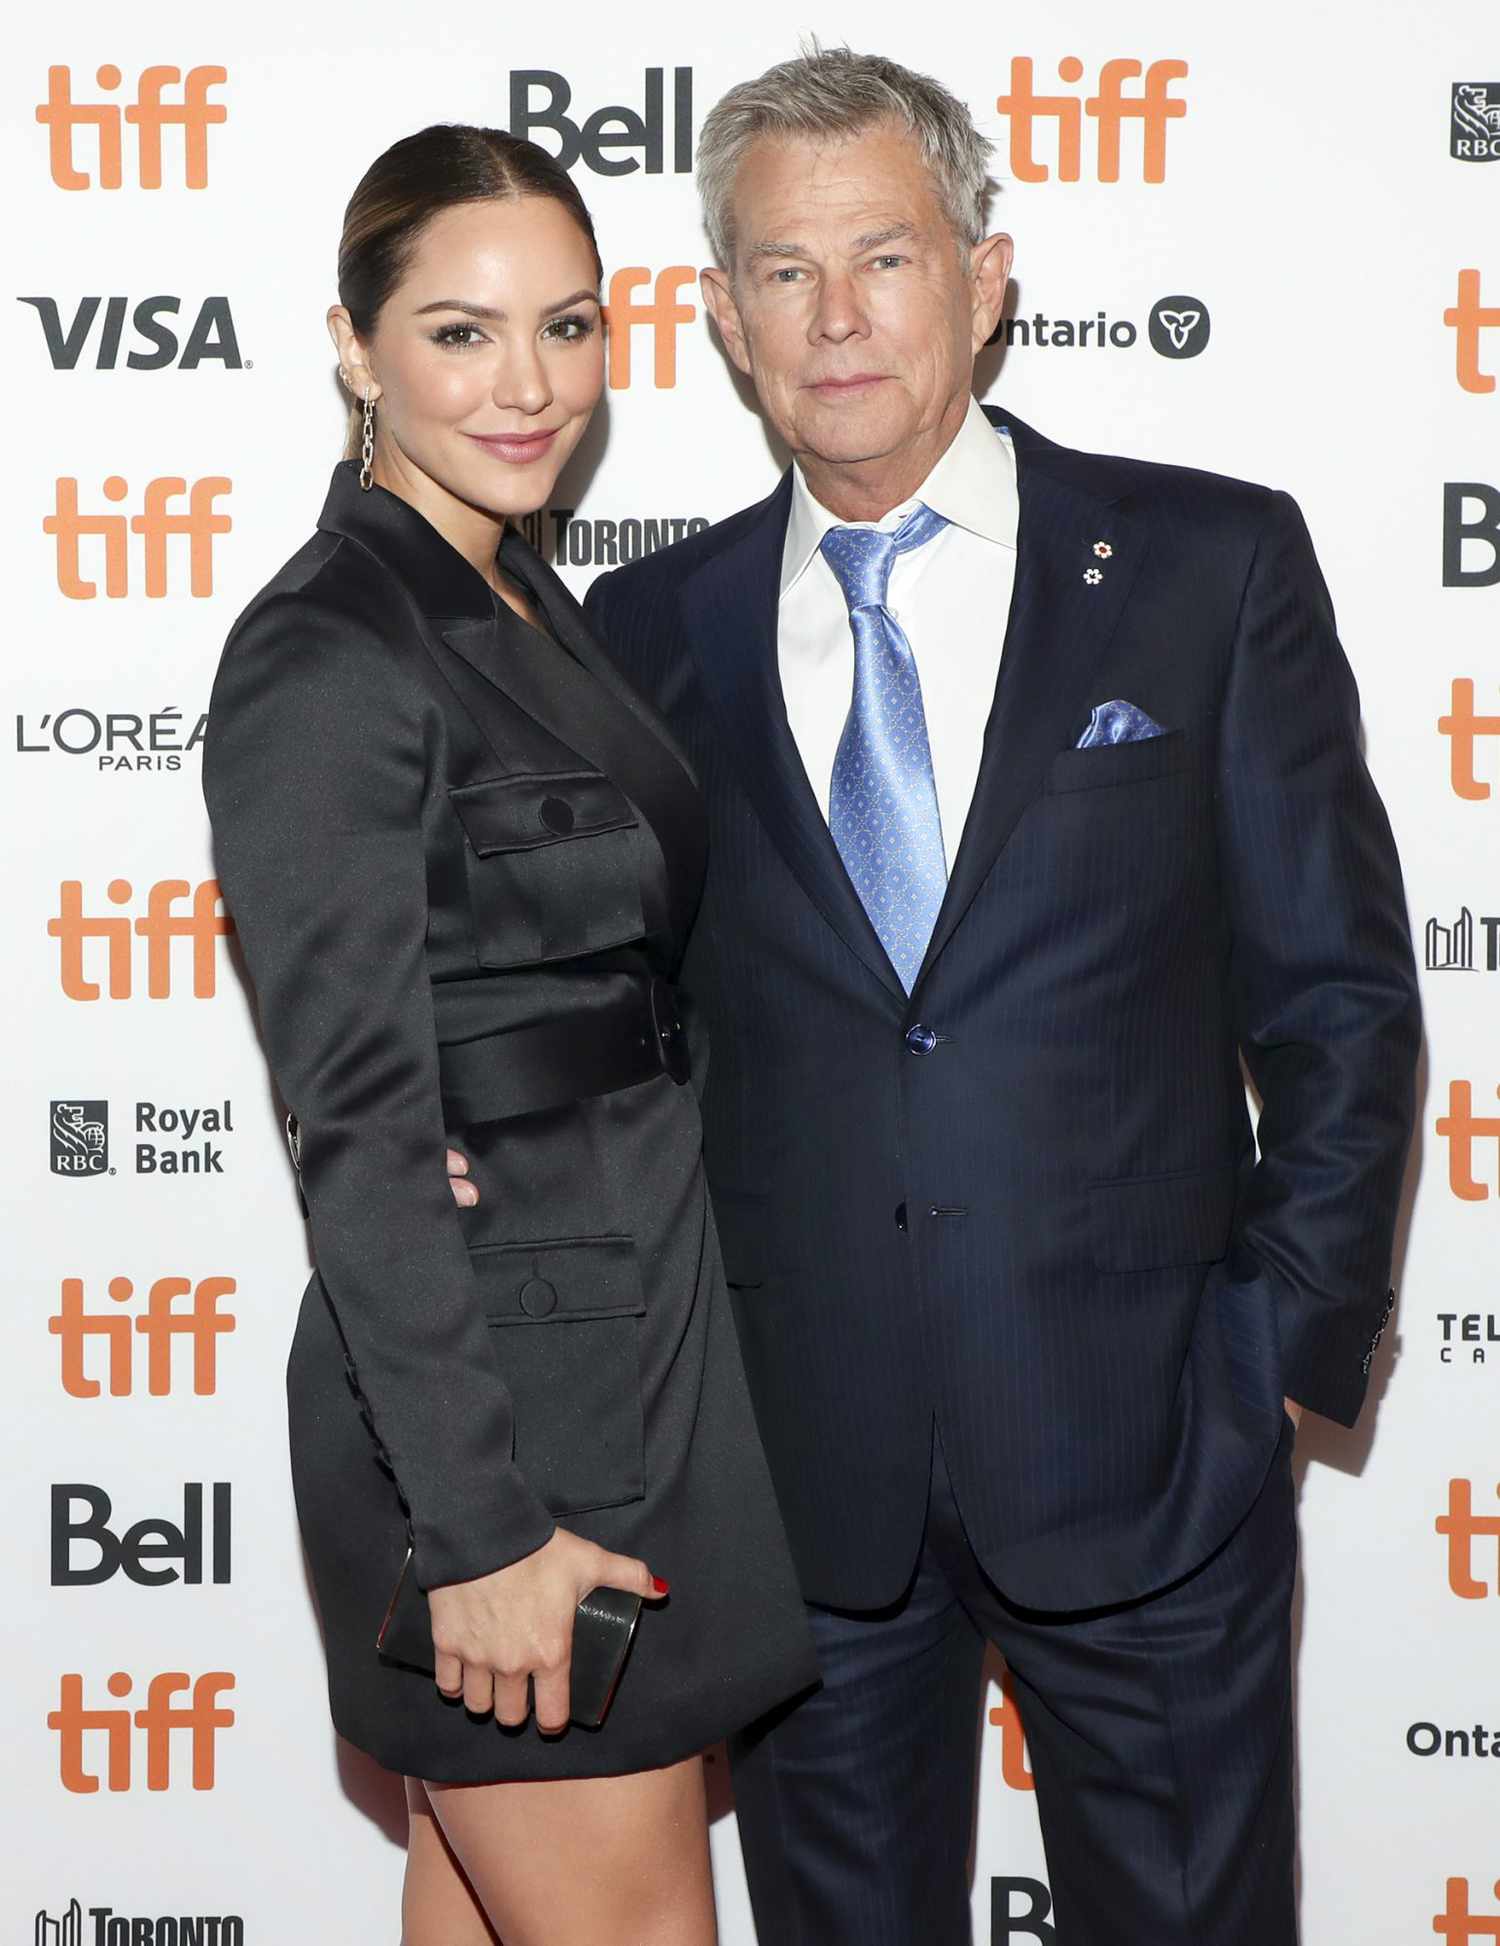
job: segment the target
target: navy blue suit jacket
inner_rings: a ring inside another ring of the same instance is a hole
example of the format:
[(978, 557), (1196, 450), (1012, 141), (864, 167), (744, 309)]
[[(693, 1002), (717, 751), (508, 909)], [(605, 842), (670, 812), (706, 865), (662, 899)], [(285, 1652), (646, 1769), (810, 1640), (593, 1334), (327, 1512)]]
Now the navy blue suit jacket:
[[(935, 1417), (973, 1546), (1006, 1597), (1045, 1610), (1103, 1605), (1160, 1587), (1206, 1559), (1251, 1505), (1281, 1432), (1283, 1394), (1350, 1424), (1386, 1317), (1394, 1222), (1411, 1121), (1420, 1023), (1403, 890), (1389, 825), (1360, 753), (1357, 694), (1303, 520), (1287, 495), (1212, 475), (1066, 450), (1010, 417), (1021, 499), (1017, 575), (1001, 665), (975, 794), (927, 958), (907, 998), (843, 869), (789, 733), (777, 672), (777, 601), (791, 478), (763, 503), (594, 583), (588, 606), (617, 660), (668, 720), (698, 770), (710, 816), (709, 880), (681, 978), (706, 1020), (712, 1052), (704, 1099), (708, 1170), (754, 1398), (805, 1594), (831, 1606), (876, 1607), (901, 1593), (920, 1547)], [(1092, 705), (1117, 697), (1143, 708), (1167, 733), (1149, 741), (1077, 750)], [(1245, 1105), (1240, 1054), (1263, 1101), (1259, 1159)]]

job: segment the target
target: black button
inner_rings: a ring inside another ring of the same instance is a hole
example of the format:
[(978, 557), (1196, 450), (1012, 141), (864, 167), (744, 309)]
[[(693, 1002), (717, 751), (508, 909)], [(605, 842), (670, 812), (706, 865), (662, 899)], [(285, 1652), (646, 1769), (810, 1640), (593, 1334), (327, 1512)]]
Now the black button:
[(898, 1231), (906, 1234), (908, 1227), (907, 1205), (904, 1201), (897, 1205), (895, 1212), (895, 1224)]
[(926, 1054), (932, 1052), (939, 1043), (939, 1038), (935, 1031), (925, 1024), (918, 1021), (906, 1033), (905, 1040), (909, 1050), (915, 1054)]
[(566, 800), (556, 796), (548, 796), (541, 802), (540, 817), (544, 826), (555, 834), (566, 835), (573, 831), (575, 822), (573, 809)]
[(519, 1294), (519, 1301), (526, 1314), (535, 1319), (546, 1317), (556, 1308), (558, 1297), (555, 1287), (546, 1279), (533, 1277), (523, 1285)]

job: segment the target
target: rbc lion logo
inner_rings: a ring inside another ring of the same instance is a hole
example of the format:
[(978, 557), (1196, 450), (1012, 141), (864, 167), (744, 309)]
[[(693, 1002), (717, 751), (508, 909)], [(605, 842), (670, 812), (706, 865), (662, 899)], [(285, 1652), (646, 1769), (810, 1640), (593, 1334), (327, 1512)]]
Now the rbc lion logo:
[(68, 1176), (90, 1176), (108, 1173), (108, 1102), (100, 1100), (52, 1101), (51, 1108), (51, 1168), (53, 1173)]
[(1500, 161), (1500, 82), (1480, 83), (1453, 83), (1450, 152), (1453, 158), (1473, 162)]

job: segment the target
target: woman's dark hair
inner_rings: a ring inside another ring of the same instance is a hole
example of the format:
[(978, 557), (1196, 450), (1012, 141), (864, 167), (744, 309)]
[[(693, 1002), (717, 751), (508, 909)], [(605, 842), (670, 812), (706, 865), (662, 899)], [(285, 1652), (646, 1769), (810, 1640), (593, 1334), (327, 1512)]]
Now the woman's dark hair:
[(346, 208), (338, 256), (338, 296), (361, 337), (369, 338), (384, 304), (403, 277), (427, 223), (450, 207), (493, 198), (548, 198), (562, 204), (588, 240), (598, 275), (603, 273), (592, 219), (582, 196), (567, 172), (542, 147), (502, 130), (461, 124), (434, 124), (395, 143), (376, 159), (358, 184)]

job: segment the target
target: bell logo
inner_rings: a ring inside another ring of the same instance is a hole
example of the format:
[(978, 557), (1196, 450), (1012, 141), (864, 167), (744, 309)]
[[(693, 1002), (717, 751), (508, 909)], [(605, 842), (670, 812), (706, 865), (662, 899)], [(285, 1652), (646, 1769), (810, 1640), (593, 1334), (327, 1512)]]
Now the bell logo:
[(1474, 680), (1466, 678), (1453, 678), (1450, 711), (1439, 718), (1437, 726), (1440, 734), (1450, 739), (1450, 781), (1454, 794), (1465, 801), (1487, 801), (1491, 795), (1491, 784), (1475, 777), (1475, 746), (1478, 739), (1500, 736), (1500, 715), (1476, 714)]
[[(195, 1397), (216, 1393), (218, 1339), (236, 1329), (236, 1315), (219, 1311), (219, 1299), (235, 1295), (236, 1279), (218, 1275), (198, 1280), (168, 1276), (152, 1281), (143, 1311), (136, 1315), (85, 1310), (83, 1279), (67, 1278), (62, 1281), (59, 1311), (48, 1319), (48, 1332), (58, 1339), (62, 1388), (73, 1398), (98, 1398), (103, 1381), (90, 1372), (87, 1352), (90, 1339), (103, 1339), (105, 1350), (103, 1363), (110, 1396), (131, 1396), (135, 1389), (134, 1336), (144, 1338), (146, 1394), (160, 1398), (172, 1394), (174, 1378), (183, 1377), (174, 1348), (181, 1342)], [(117, 1276), (108, 1282), (108, 1296), (115, 1305), (129, 1305), (136, 1296), (131, 1279)], [(191, 1299), (185, 1308), (178, 1309), (178, 1299)]]
[[(141, 71), (134, 102), (122, 107), (116, 102), (77, 103), (72, 97), (72, 74), (66, 65), (48, 69), (48, 99), (35, 109), (36, 120), (49, 130), (49, 158), (52, 181), (63, 190), (82, 191), (95, 185), (90, 175), (78, 166), (74, 138), (79, 127), (90, 126), (96, 131), (97, 187), (118, 190), (123, 182), (123, 121), (135, 129), (139, 187), (160, 190), (163, 179), (163, 129), (169, 126), (181, 127), (185, 186), (196, 191), (208, 186), (208, 127), (226, 121), (227, 108), (208, 99), (209, 90), (227, 81), (227, 70), (217, 66), (193, 67), (185, 75), (177, 67), (156, 65)], [(122, 72), (117, 66), (107, 63), (96, 70), (95, 83), (107, 95), (121, 88)], [(181, 101), (164, 101), (165, 90), (181, 86)]]
[[(1471, 1912), (1468, 1879), (1461, 1877), (1451, 1877), (1446, 1882), (1445, 1910), (1433, 1916), (1432, 1927), (1434, 1933), (1448, 1942), (1448, 1946), (1473, 1946), (1473, 1941), (1500, 1941), (1500, 1916), (1478, 1916)], [(1495, 1897), (1500, 1900), (1500, 1882), (1493, 1887)]]
[(1012, 1790), (1031, 1792), (1036, 1788), (1029, 1763), (1023, 1725), (1016, 1705), (1011, 1672), (1007, 1669), (1003, 1676), (1001, 1686), (1002, 1702), (988, 1710), (988, 1721), (1001, 1730), (1001, 1767), (1003, 1782)]
[[(1016, 1940), (1030, 1940), (1037, 1946), (1057, 1946), (1058, 1936), (1056, 1926), (1048, 1921), (1053, 1906), (1050, 1891), (1043, 1882), (1031, 1878), (995, 1876), (991, 1880), (991, 1917), (990, 1946), (1009, 1946)], [(1017, 1912), (1014, 1901), (1018, 1896), (1025, 1901), (1024, 1908)]]
[[(173, 1775), (174, 1732), (189, 1739), (191, 1787), (198, 1792), (215, 1788), (215, 1733), (234, 1725), (235, 1714), (216, 1700), (236, 1686), (233, 1674), (215, 1671), (193, 1678), (182, 1672), (164, 1672), (150, 1678), (145, 1705), (132, 1711), (129, 1707), (85, 1707), (83, 1676), (75, 1673), (61, 1675), (59, 1706), (47, 1715), (47, 1726), (59, 1734), (59, 1777), (66, 1791), (90, 1795), (100, 1791), (101, 1777), (84, 1766), (94, 1753), (85, 1740), (103, 1734), (106, 1789), (113, 1793), (131, 1791), (134, 1780), (132, 1727), (142, 1734), (133, 1741), (144, 1746), (146, 1790), (156, 1792), (170, 1789)], [(117, 1671), (107, 1679), (108, 1694), (117, 1699), (129, 1698), (135, 1688), (131, 1676)], [(189, 1692), (189, 1702), (176, 1705), (173, 1698)]]
[[(663, 173), (667, 131), (664, 97), (665, 70), (659, 66), (646, 68), (643, 113), (622, 105), (601, 107), (580, 124), (566, 113), (572, 103), (572, 87), (562, 74), (547, 70), (520, 70), (510, 74), (510, 133), (536, 142), (540, 130), (557, 139), (552, 152), (562, 167), (570, 170), (581, 160), (592, 173), (619, 177), (643, 170), (648, 175)], [(672, 168), (675, 173), (691, 173), (693, 150), (692, 70), (686, 66), (673, 69), (673, 123)], [(532, 97), (540, 91), (545, 99), (535, 104)]]
[(1442, 584), (1446, 587), (1480, 588), (1500, 584), (1500, 490), (1484, 482), (1445, 482), (1443, 492)]
[[(1102, 184), (1120, 181), (1123, 124), (1128, 118), (1142, 125), (1142, 182), (1157, 185), (1165, 180), (1167, 123), (1186, 115), (1187, 103), (1168, 94), (1172, 83), (1187, 77), (1188, 63), (1173, 59), (1153, 61), (1145, 70), (1141, 93), (1126, 95), (1124, 83), (1142, 77), (1142, 62), (1126, 58), (1105, 61), (1100, 71), (1098, 91), (1082, 100), (1077, 95), (1037, 95), (1034, 90), (1032, 58), (1012, 57), (1010, 91), (997, 99), (997, 110), (1010, 120), (1009, 158), (1012, 175), (1021, 182), (1038, 183), (1049, 179), (1049, 165), (1035, 157), (1034, 126), (1042, 118), (1057, 122), (1057, 180), (1076, 183), (1082, 178), (1083, 114), (1097, 122), (1097, 178)], [(1081, 82), (1085, 72), (1083, 61), (1071, 55), (1058, 62), (1058, 78), (1071, 86)]]
[(1481, 304), (1481, 272), (1477, 269), (1463, 269), (1458, 274), (1457, 302), (1443, 312), (1443, 322), (1456, 333), (1456, 372), (1459, 385), (1469, 393), (1484, 394), (1495, 392), (1497, 383), (1495, 375), (1480, 370), (1482, 332), (1500, 327), (1500, 306)]
[[(1476, 1514), (1473, 1510), (1473, 1484), (1468, 1479), (1452, 1479), (1449, 1484), (1448, 1510), (1435, 1519), (1435, 1531), (1448, 1540), (1448, 1578), (1451, 1592), (1463, 1600), (1480, 1600), (1492, 1594), (1500, 1595), (1500, 1514)], [(1493, 1589), (1473, 1575), (1474, 1542), (1477, 1537), (1490, 1543), (1489, 1553), (1497, 1564), (1496, 1584)], [(1496, 1487), (1496, 1497), (1500, 1500), (1500, 1486)]]
[[(59, 941), (61, 989), (69, 999), (93, 1002), (101, 997), (101, 986), (84, 975), (85, 942), (98, 939), (106, 941), (106, 968), (109, 997), (114, 1000), (133, 997), (132, 934), (146, 940), (147, 996), (153, 1000), (172, 997), (172, 946), (175, 939), (191, 942), (192, 997), (211, 998), (216, 994), (217, 941), (235, 930), (233, 919), (220, 910), (221, 896), (217, 879), (209, 879), (193, 887), (188, 881), (164, 880), (148, 888), (146, 913), (136, 919), (86, 916), (83, 909), (83, 889), (81, 881), (62, 881), (59, 913), (47, 922), (47, 934)], [(135, 893), (129, 880), (111, 880), (106, 895), (116, 905), (129, 904)], [(180, 915), (172, 910), (177, 901), (191, 897), (191, 911)]]
[(679, 265), (664, 269), (655, 276), (653, 297), (648, 301), (637, 301), (630, 293), (652, 282), (652, 272), (646, 267), (623, 267), (611, 275), (605, 317), (610, 331), (608, 381), (612, 390), (629, 388), (632, 374), (631, 333), (637, 325), (650, 325), (653, 336), (653, 374), (656, 389), (674, 388), (677, 378), (677, 326), (692, 323), (697, 315), (696, 307), (677, 296), (684, 286), (695, 283), (698, 273), (693, 267)]
[(1450, 1081), (1448, 1111), (1435, 1121), (1436, 1134), (1449, 1143), (1449, 1181), (1451, 1193), (1461, 1201), (1482, 1202), (1489, 1200), (1491, 1193), (1489, 1182), (1476, 1179), (1474, 1150), (1476, 1139), (1497, 1142), (1496, 1157), (1500, 1162), (1500, 1115), (1477, 1116), (1474, 1112), (1472, 1083), (1465, 1080)]
[[(215, 510), (215, 501), (232, 489), (228, 477), (210, 476), (190, 483), (183, 477), (164, 477), (147, 482), (142, 513), (80, 513), (77, 479), (58, 477), (54, 511), (42, 520), (43, 531), (56, 539), (58, 587), (69, 599), (90, 600), (98, 596), (97, 582), (83, 578), (79, 541), (86, 536), (104, 541), (104, 595), (115, 600), (129, 594), (128, 533), (141, 536), (145, 597), (158, 600), (168, 593), (168, 541), (177, 536), (188, 540), (189, 594), (196, 599), (213, 595), (213, 539), (232, 530), (231, 517)], [(117, 503), (126, 499), (130, 489), (125, 478), (110, 475), (101, 487), (106, 500)], [(186, 511), (171, 511), (168, 504), (186, 494), (189, 501)]]

